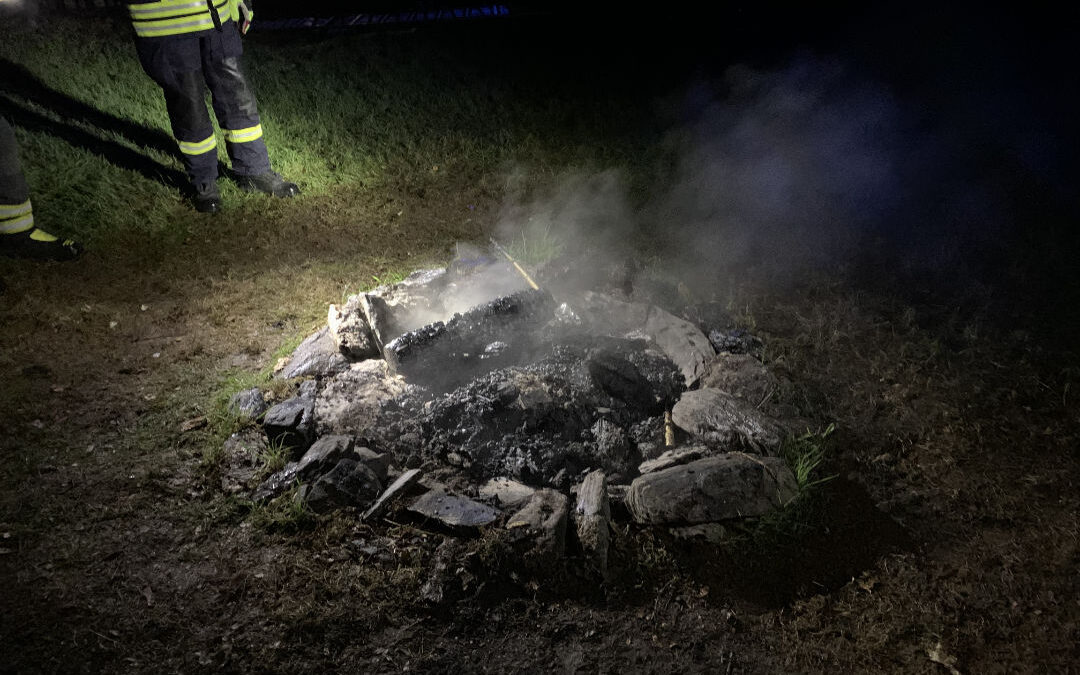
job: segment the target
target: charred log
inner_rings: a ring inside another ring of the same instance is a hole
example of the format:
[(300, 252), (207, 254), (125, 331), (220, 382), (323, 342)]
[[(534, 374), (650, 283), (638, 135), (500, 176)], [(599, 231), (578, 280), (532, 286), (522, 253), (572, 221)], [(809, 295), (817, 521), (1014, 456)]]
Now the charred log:
[(401, 335), (384, 346), (384, 355), (393, 370), (412, 382), (439, 392), (449, 391), (464, 384), (478, 375), (511, 365), (526, 362), (542, 348), (538, 332), (554, 316), (555, 302), (545, 290), (524, 290), (492, 301), (461, 314), (456, 314), (446, 322), (436, 322)]

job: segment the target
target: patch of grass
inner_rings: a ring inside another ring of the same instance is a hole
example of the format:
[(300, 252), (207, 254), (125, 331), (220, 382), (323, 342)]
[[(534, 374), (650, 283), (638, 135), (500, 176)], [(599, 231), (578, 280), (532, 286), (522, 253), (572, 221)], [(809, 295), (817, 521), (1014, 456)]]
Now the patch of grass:
[(213, 429), (220, 434), (227, 435), (239, 430), (255, 421), (247, 415), (230, 410), (230, 402), (233, 396), (242, 391), (265, 386), (268, 380), (265, 372), (254, 372), (237, 369), (232, 369), (227, 371), (222, 375), (220, 383), (213, 397), (210, 408), (210, 422)]
[(500, 242), (511, 256), (520, 263), (528, 265), (536, 265), (553, 259), (562, 254), (565, 248), (565, 241), (552, 228), (550, 222), (537, 223), (530, 221), (520, 228), (511, 241), (507, 242)]
[[(219, 383), (212, 393), (208, 416), (211, 433), (211, 439), (203, 453), (203, 468), (216, 466), (222, 459), (222, 445), (228, 436), (261, 421), (230, 409), (230, 403), (233, 396), (242, 391), (255, 388), (260, 389), (269, 403), (287, 398), (295, 390), (295, 382), (274, 377), (274, 368), (279, 359), (291, 354), (307, 335), (298, 333), (282, 342), (272, 355), (267, 365), (258, 371), (230, 369), (221, 374)], [(283, 468), (289, 450), (278, 444), (271, 443), (261, 458), (265, 466), (264, 475), (268, 475)]]
[(300, 487), (298, 483), (279, 496), (264, 503), (258, 502), (250, 503), (249, 521), (255, 528), (267, 532), (291, 533), (310, 529), (316, 525), (318, 521), (317, 517), (304, 503), (300, 497)]
[(273, 382), (276, 368), (278, 361), (291, 355), (297, 348), (310, 334), (310, 332), (298, 332), (285, 340), (276, 348), (269, 358), (268, 362), (258, 374), (257, 379), (265, 383)]
[(203, 445), (199, 454), (200, 464), (200, 469), (207, 475), (212, 476), (216, 476), (225, 459), (226, 455), (223, 442), (217, 442), (209, 441)]
[(816, 477), (815, 473), (826, 459), (829, 440), (835, 431), (835, 424), (830, 424), (823, 430), (815, 432), (808, 430), (802, 434), (788, 439), (782, 449), (782, 455), (795, 475), (801, 494), (812, 488), (835, 478), (836, 474), (822, 477)]
[[(208, 417), (210, 434), (203, 450), (201, 463), (204, 469), (212, 469), (218, 466), (224, 458), (223, 446), (226, 439), (233, 434), (258, 423), (262, 420), (234, 410), (229, 406), (233, 396), (242, 391), (256, 388), (261, 390), (268, 401), (283, 399), (292, 391), (293, 383), (283, 380), (272, 379), (272, 372), (269, 367), (257, 372), (240, 369), (228, 369), (220, 377), (220, 381), (210, 397)], [(276, 455), (280, 450), (272, 447), (270, 452)]]
[(400, 282), (407, 278), (411, 271), (397, 270), (390, 270), (380, 276), (371, 275), (371, 279), (373, 283), (374, 287), (381, 287), (395, 284)]
[(781, 449), (781, 455), (794, 474), (798, 488), (797, 494), (785, 504), (758, 518), (730, 527), (732, 535), (724, 544), (731, 555), (744, 558), (769, 557), (773, 555), (795, 556), (796, 543), (827, 527), (828, 514), (823, 511), (818, 489), (836, 478), (835, 474), (819, 476), (819, 471), (829, 455), (829, 445), (835, 430), (835, 424), (829, 424), (825, 429), (817, 431), (808, 430), (802, 434), (788, 438)]
[(287, 463), (290, 454), (292, 450), (291, 446), (285, 445), (284, 441), (279, 439), (274, 439), (269, 442), (266, 449), (261, 452), (259, 459), (263, 466), (261, 470), (261, 476), (264, 478), (282, 470)]

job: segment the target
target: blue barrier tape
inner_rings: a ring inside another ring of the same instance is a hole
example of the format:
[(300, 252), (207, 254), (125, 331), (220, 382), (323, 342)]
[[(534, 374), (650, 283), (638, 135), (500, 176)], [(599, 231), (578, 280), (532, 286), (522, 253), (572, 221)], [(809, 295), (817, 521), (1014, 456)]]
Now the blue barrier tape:
[(506, 5), (485, 5), (485, 6), (359, 14), (340, 17), (313, 17), (260, 20), (257, 26), (259, 30), (274, 30), (316, 28), (340, 28), (378, 26), (392, 24), (409, 24), (416, 23), (502, 17), (509, 16), (510, 10)]

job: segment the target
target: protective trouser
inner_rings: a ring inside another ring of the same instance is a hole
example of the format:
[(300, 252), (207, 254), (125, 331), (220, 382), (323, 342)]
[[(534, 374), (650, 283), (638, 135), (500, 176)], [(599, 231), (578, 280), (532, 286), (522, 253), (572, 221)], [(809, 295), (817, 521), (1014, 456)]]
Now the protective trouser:
[(71, 239), (60, 240), (57, 236), (36, 227), (29, 194), (29, 186), (23, 173), (19, 157), (17, 140), (10, 124), (5, 118), (0, 117), (0, 253), (6, 256), (59, 260), (73, 260), (82, 254), (82, 246)]
[(17, 140), (10, 124), (5, 118), (0, 117), (0, 235), (21, 233), (34, 228), (34, 222), (28, 186), (19, 161)]
[(254, 94), (241, 68), (242, 44), (235, 22), (228, 20), (219, 27), (198, 33), (136, 39), (136, 49), (144, 70), (163, 90), (173, 133), (179, 145), (188, 175), (196, 187), (214, 182), (218, 176), (216, 141), (213, 127), (205, 101), (205, 89), (209, 86), (213, 109), (225, 140), (233, 171), (239, 175), (258, 175), (271, 170)]

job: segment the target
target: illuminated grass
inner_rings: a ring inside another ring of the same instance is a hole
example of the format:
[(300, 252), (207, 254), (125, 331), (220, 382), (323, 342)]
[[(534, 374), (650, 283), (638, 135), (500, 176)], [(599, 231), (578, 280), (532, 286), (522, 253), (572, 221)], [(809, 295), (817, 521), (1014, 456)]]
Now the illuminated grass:
[(827, 458), (827, 451), (829, 440), (835, 430), (835, 426), (831, 423), (823, 430), (818, 432), (808, 431), (798, 436), (789, 439), (784, 445), (782, 452), (783, 456), (794, 473), (800, 491), (805, 491), (833, 479), (835, 475), (820, 477), (816, 475), (817, 470)]
[(506, 246), (507, 251), (516, 260), (522, 263), (531, 265), (545, 262), (557, 257), (564, 251), (565, 243), (561, 237), (554, 232), (550, 224), (539, 225), (531, 223), (527, 223)]
[[(299, 184), (304, 194), (287, 204), (269, 203), (260, 195), (245, 195), (224, 179), (220, 183), (226, 208), (213, 218), (215, 231), (230, 233), (252, 228), (250, 220), (257, 218), (260, 226), (279, 229), (311, 217), (313, 208), (337, 222), (365, 222), (363, 228), (387, 227), (371, 221), (369, 198), (377, 188), (411, 196), (459, 191), (470, 204), (499, 190), (507, 167), (525, 167), (534, 176), (551, 176), (569, 162), (611, 153), (614, 145), (596, 143), (581, 124), (562, 127), (558, 92), (516, 91), (516, 84), (472, 68), (468, 59), (446, 59), (438, 43), (419, 39), (388, 55), (377, 41), (353, 34), (311, 40), (255, 30), (245, 40), (245, 67), (257, 97), (273, 168)], [(101, 113), (97, 119), (75, 119), (52, 103), (6, 90), (8, 101), (105, 144), (88, 149), (45, 130), (16, 125), (37, 216), (43, 225), (80, 240), (96, 250), (145, 249), (153, 260), (176, 255), (187, 240), (206, 231), (206, 219), (194, 213), (179, 191), (100, 153), (121, 147), (180, 177), (182, 168), (170, 138), (170, 127), (161, 91), (140, 68), (130, 37), (102, 19), (52, 17), (34, 29), (0, 25), (0, 59), (5, 59), (69, 101)], [(410, 214), (382, 200), (387, 216), (407, 226)], [(123, 124), (140, 126), (157, 144), (146, 144)], [(612, 119), (612, 110), (585, 110), (575, 103), (580, 114)], [(470, 215), (461, 204), (462, 224), (447, 224), (459, 230)], [(71, 77), (72, 63), (79, 63), (79, 77)], [(221, 142), (220, 158), (228, 162)], [(110, 126), (108, 118), (124, 122)]]

